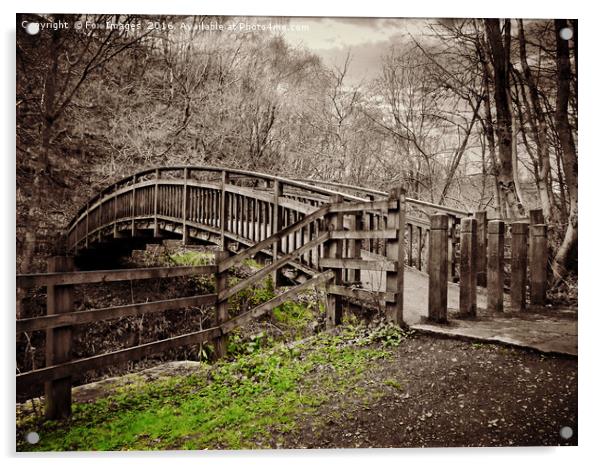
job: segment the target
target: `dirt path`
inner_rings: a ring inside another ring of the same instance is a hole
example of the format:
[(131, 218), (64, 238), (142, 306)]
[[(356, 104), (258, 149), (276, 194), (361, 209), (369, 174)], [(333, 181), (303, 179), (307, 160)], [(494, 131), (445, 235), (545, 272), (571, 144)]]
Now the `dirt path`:
[[(548, 357), (534, 352), (494, 345), (486, 345), (454, 340), (419, 336), (406, 341), (394, 350), (394, 357), (369, 369), (357, 390), (360, 396), (342, 396), (322, 407), (316, 415), (299, 421), (301, 432), (286, 435), (280, 448), (349, 448), (394, 447), (577, 445), (577, 362), (576, 358)], [(575, 433), (567, 441), (560, 436), (560, 429), (565, 426), (571, 427)]]

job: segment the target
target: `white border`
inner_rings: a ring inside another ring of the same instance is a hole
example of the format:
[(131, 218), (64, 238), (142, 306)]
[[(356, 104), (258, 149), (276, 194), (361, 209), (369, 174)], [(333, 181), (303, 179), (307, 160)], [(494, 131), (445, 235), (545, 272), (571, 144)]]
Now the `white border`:
[(162, 464), (168, 458), (189, 463), (251, 464), (304, 465), (309, 462), (350, 464), (410, 462), (421, 466), (432, 464), (499, 464), (544, 462), (549, 465), (588, 464), (596, 457), (600, 427), (599, 333), (601, 328), (600, 277), (596, 264), (602, 264), (599, 244), (602, 231), (599, 224), (602, 168), (602, 141), (600, 87), (600, 19), (593, 7), (594, 2), (562, 1), (531, 2), (527, 0), (479, 1), (395, 1), (375, 0), (359, 3), (306, 0), (291, 2), (255, 0), (213, 1), (172, 0), (161, 2), (112, 0), (77, 2), (62, 0), (44, 1), (21, 0), (14, 5), (2, 4), (3, 72), (1, 76), (3, 150), (0, 218), (4, 220), (2, 229), (3, 265), (2, 295), (6, 301), (3, 307), (4, 326), (4, 382), (0, 385), (2, 404), (1, 427), (2, 451), (11, 464), (14, 460), (14, 375), (10, 370), (14, 364), (13, 330), (15, 246), (14, 228), (15, 184), (15, 116), (14, 112), (15, 66), (14, 36), (16, 12), (65, 12), (174, 14), (202, 14), (278, 16), (464, 17), (579, 18), (580, 92), (580, 116), (579, 149), (581, 155), (579, 183), (580, 197), (580, 306), (579, 345), (581, 377), (579, 383), (579, 448), (436, 449), (422, 450), (372, 450), (232, 452), (146, 454), (142, 453), (48, 455), (25, 458), (25, 461), (43, 461), (44, 466), (58, 464), (71, 460), (99, 464), (108, 460), (116, 464)]

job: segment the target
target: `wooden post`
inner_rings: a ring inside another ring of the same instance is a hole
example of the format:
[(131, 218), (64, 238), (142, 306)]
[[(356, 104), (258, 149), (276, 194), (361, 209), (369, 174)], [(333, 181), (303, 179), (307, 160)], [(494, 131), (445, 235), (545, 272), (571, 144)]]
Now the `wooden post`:
[(542, 209), (533, 209), (529, 211), (530, 223), (529, 221), (530, 225), (533, 225), (544, 224), (545, 222)]
[[(66, 377), (45, 383), (45, 414), (47, 419), (59, 419), (69, 417), (71, 413), (71, 377)], [(70, 326), (66, 326), (46, 330), (46, 367), (67, 362), (71, 359), (72, 330)], [(47, 297), (47, 314), (49, 315), (73, 312), (73, 300), (72, 285), (55, 285), (48, 286)], [(65, 272), (74, 270), (74, 262), (72, 257), (56, 256), (48, 260), (48, 272)]]
[(395, 302), (386, 302), (386, 317), (387, 321), (404, 327), (403, 310), (404, 291), (405, 253), (405, 190), (399, 187), (390, 191), (389, 196), (389, 200), (396, 201), (396, 205), (393, 209), (389, 209), (387, 213), (387, 229), (392, 229), (397, 231), (397, 238), (387, 239), (386, 254), (388, 259), (398, 262), (397, 270), (392, 272), (386, 272), (386, 291), (395, 294)]
[(487, 296), (488, 296), (487, 305), (489, 310), (495, 312), (503, 312), (504, 254), (504, 244), (505, 222), (496, 220), (488, 223), (488, 259)]
[(225, 234), (228, 214), (229, 216), (228, 210), (227, 195), (226, 186), (229, 182), (229, 173), (225, 170), (222, 171), (221, 189), (220, 212), (220, 233), (221, 239), (222, 251), (229, 251), (228, 243), (227, 238)]
[(429, 277), (429, 296), (428, 319), (435, 322), (443, 323), (447, 322), (448, 268), (448, 233), (449, 217), (445, 214), (435, 214), (430, 217), (431, 225), (429, 239), (428, 271)]
[(184, 180), (182, 202), (181, 208), (182, 210), (182, 241), (183, 245), (187, 244), (188, 240), (187, 221), (186, 222), (187, 212), (187, 199), (188, 191), (187, 187), (188, 179), (188, 169), (186, 166), (184, 169)]
[[(350, 258), (361, 259), (361, 240), (349, 240), (349, 248), (348, 255)], [(363, 214), (355, 214), (350, 217), (351, 224), (350, 229), (354, 231), (359, 231), (363, 230)], [(357, 284), (361, 282), (361, 269), (353, 269), (349, 271), (349, 281), (353, 283)]]
[(88, 248), (89, 240), (89, 202), (87, 202), (86, 205), (86, 233), (85, 244), (86, 248)]
[[(216, 309), (215, 324), (217, 327), (228, 320), (228, 299), (218, 302)], [(222, 336), (215, 338), (214, 343), (215, 357), (216, 359), (223, 358), (227, 352), (228, 336), (224, 333)], [(227, 289), (227, 280), (228, 274), (227, 270), (220, 273), (216, 273), (216, 295)], [(229, 257), (229, 253), (226, 251), (215, 251), (215, 262), (218, 264)]]
[(456, 255), (456, 245), (458, 241), (457, 237), (457, 233), (458, 225), (460, 218), (453, 216), (449, 216), (450, 222), (448, 229), (448, 236), (449, 240), (448, 251), (448, 269), (449, 271), (448, 280), (455, 283), (457, 278)]
[(511, 224), (511, 308), (515, 311), (524, 311), (526, 308), (526, 303), (527, 265), (527, 233), (528, 227), (527, 223), (515, 222)]
[(477, 285), (483, 287), (487, 287), (487, 237), (488, 233), (487, 226), (487, 211), (480, 211), (475, 213), (475, 217), (477, 224), (477, 257), (476, 261), (477, 275)]
[(160, 234), (158, 222), (158, 208), (159, 186), (159, 181), (161, 174), (160, 170), (156, 168), (155, 173), (154, 198), (154, 237), (156, 238), (160, 237)]
[[(327, 294), (326, 303), (327, 320), (326, 324), (329, 329), (341, 323), (342, 315), (342, 300), (341, 296), (328, 293), (328, 284), (326, 290)], [(324, 254), (326, 258), (342, 259), (342, 240), (331, 239), (326, 242), (324, 246)], [(329, 213), (325, 216), (325, 226), (328, 231), (339, 230), (343, 230), (343, 214), (339, 212)], [(339, 268), (334, 269), (334, 276), (333, 283), (336, 285), (342, 285), (342, 278), (343, 270)], [(335, 195), (330, 198), (330, 202), (333, 204), (342, 202), (342, 195)]]
[(463, 218), (461, 222), (460, 255), (460, 295), (459, 299), (460, 315), (463, 317), (476, 317), (477, 301), (476, 303), (477, 279), (477, 220), (473, 218)]
[(131, 236), (134, 237), (136, 236), (135, 222), (136, 212), (136, 188), (137, 178), (134, 174), (132, 178), (133, 184), (131, 202), (130, 208), (131, 222)]
[[(272, 225), (272, 235), (275, 234), (282, 229), (282, 219), (279, 206), (279, 199), (283, 194), (283, 186), (279, 180), (274, 180), (273, 206)], [(277, 261), (280, 249), (281, 249), (281, 241), (278, 240), (273, 243), (272, 250), (272, 258), (273, 262)], [(273, 272), (273, 279), (274, 287), (280, 286), (282, 282), (282, 275), (278, 269)]]
[[(117, 238), (118, 234), (117, 233), (117, 222), (118, 202), (118, 195), (114, 195), (113, 200), (114, 198), (113, 206), (114, 204), (113, 215), (113, 234), (114, 238)], [(115, 188), (115, 191), (117, 191), (117, 188)]]
[(530, 304), (538, 306), (544, 305), (546, 301), (547, 283), (548, 242), (547, 239), (547, 226), (543, 224), (530, 226), (532, 243), (531, 247), (532, 254), (530, 260)]

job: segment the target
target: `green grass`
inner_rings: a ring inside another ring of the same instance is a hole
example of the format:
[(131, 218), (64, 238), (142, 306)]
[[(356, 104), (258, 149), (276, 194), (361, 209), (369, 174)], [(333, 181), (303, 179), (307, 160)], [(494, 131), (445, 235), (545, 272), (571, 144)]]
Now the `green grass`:
[(180, 252), (169, 255), (169, 262), (175, 265), (180, 266), (198, 266), (209, 265), (214, 263), (214, 254), (207, 252), (188, 251), (184, 252)]
[[(302, 344), (289, 348), (283, 345), (241, 356), (232, 362), (223, 361), (213, 366), (201, 364), (198, 373), (124, 387), (112, 396), (87, 404), (74, 403), (72, 420), (61, 422), (42, 422), (31, 416), (18, 420), (18, 450), (56, 450), (205, 449), (232, 449), (269, 447), (274, 438), (295, 429), (298, 416), (310, 414), (331, 397), (343, 393), (363, 395), (362, 391), (355, 390), (355, 385), (372, 361), (385, 358), (391, 353), (381, 344), (368, 345), (371, 337), (360, 327), (347, 327), (338, 335), (320, 334)], [(31, 446), (22, 439), (29, 430), (40, 433), (40, 443)]]

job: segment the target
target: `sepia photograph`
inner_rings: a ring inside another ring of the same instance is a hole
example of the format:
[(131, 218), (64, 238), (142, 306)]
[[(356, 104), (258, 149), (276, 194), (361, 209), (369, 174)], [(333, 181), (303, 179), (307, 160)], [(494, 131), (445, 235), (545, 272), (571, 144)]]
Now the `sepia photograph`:
[(16, 452), (357, 449), (459, 447), (565, 447), (578, 445), (578, 22), (575, 18), (424, 18), (18, 13), (16, 17), (16, 287), (15, 380)]

